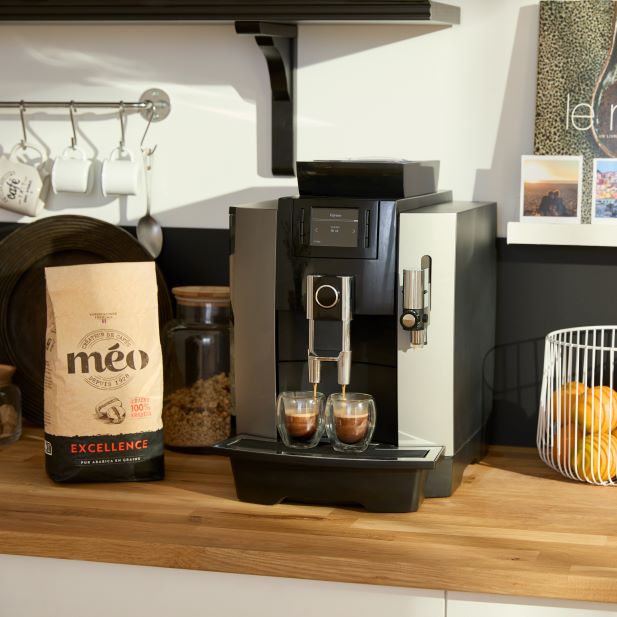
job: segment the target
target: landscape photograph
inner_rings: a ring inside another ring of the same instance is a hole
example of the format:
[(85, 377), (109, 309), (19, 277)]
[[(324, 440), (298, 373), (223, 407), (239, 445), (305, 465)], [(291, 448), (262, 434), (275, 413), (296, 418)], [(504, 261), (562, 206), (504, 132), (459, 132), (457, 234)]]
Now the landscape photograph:
[(534, 156), (523, 156), (521, 170), (521, 220), (536, 220), (558, 222), (580, 222), (580, 185), (582, 162), (581, 157), (570, 156), (564, 157)]
[(617, 160), (613, 159), (594, 159), (594, 166), (593, 175), (594, 181), (592, 203), (592, 222), (617, 222)]

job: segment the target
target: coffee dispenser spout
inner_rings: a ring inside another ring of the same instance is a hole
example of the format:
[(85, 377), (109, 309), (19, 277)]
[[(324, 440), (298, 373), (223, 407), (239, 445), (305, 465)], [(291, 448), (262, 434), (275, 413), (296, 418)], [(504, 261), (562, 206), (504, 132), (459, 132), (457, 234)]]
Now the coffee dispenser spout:
[(308, 362), (309, 384), (319, 384), (321, 380), (321, 362), (337, 362), (337, 377), (339, 385), (349, 385), (350, 381), (351, 367), (351, 351), (342, 351), (336, 356), (317, 356), (309, 351), (308, 358)]
[(318, 356), (312, 355), (309, 351), (308, 362), (309, 383), (314, 384), (319, 384), (321, 380), (321, 360)]
[[(309, 383), (314, 384), (320, 383), (320, 371), (322, 362), (337, 362), (337, 377), (339, 385), (350, 385), (351, 363), (350, 324), (352, 317), (352, 276), (307, 275), (306, 280), (306, 289), (307, 307), (306, 316), (309, 323), (308, 362)], [(319, 321), (341, 321), (341, 336), (340, 351), (335, 355), (322, 356), (315, 352), (315, 324)]]
[(349, 385), (350, 381), (351, 369), (351, 351), (341, 351), (338, 357), (337, 361), (338, 383), (340, 385)]

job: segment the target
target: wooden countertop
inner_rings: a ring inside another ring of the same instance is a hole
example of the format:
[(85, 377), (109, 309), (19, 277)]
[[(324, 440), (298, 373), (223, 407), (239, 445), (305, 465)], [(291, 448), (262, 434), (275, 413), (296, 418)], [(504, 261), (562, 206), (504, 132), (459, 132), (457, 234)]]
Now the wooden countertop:
[(237, 501), (227, 458), (167, 453), (167, 478), (164, 482), (104, 484), (56, 485), (45, 476), (40, 430), (27, 429), (20, 442), (0, 449), (0, 552), (13, 554), (372, 584), (608, 602), (617, 602), (617, 489), (580, 484), (564, 479), (541, 463), (534, 449), (493, 448), (483, 463), (467, 467), (462, 486), (452, 498), (426, 500), (417, 514), (373, 514), (358, 510), (294, 505), (260, 506)]

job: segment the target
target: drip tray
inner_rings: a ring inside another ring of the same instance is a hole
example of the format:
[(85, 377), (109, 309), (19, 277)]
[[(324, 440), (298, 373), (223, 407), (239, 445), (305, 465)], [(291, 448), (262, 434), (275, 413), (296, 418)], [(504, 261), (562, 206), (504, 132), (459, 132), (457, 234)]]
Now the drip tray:
[(417, 510), (423, 499), (426, 472), (434, 468), (444, 451), (442, 446), (430, 446), (406, 449), (372, 443), (364, 453), (336, 453), (329, 444), (323, 443), (312, 449), (302, 450), (286, 448), (281, 442), (240, 435), (217, 444), (213, 451), (230, 457), (238, 499), (243, 501), (272, 505), (284, 500), (316, 504), (331, 505), (361, 506), (372, 512), (409, 512)]

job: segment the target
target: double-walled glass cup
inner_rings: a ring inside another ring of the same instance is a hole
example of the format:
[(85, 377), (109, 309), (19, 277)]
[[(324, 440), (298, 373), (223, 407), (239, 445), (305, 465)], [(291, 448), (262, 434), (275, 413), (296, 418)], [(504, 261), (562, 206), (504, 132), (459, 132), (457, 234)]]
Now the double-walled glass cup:
[(329, 395), (326, 406), (326, 430), (334, 450), (342, 452), (361, 452), (367, 449), (372, 437), (375, 428), (376, 418), (376, 410), (374, 401), (372, 396), (367, 393), (337, 393)]
[(280, 393), (277, 399), (277, 424), (279, 433), (285, 445), (292, 448), (311, 448), (317, 445), (324, 431), (324, 414), (325, 398), (323, 394), (318, 392), (315, 397), (313, 391), (289, 391)]

